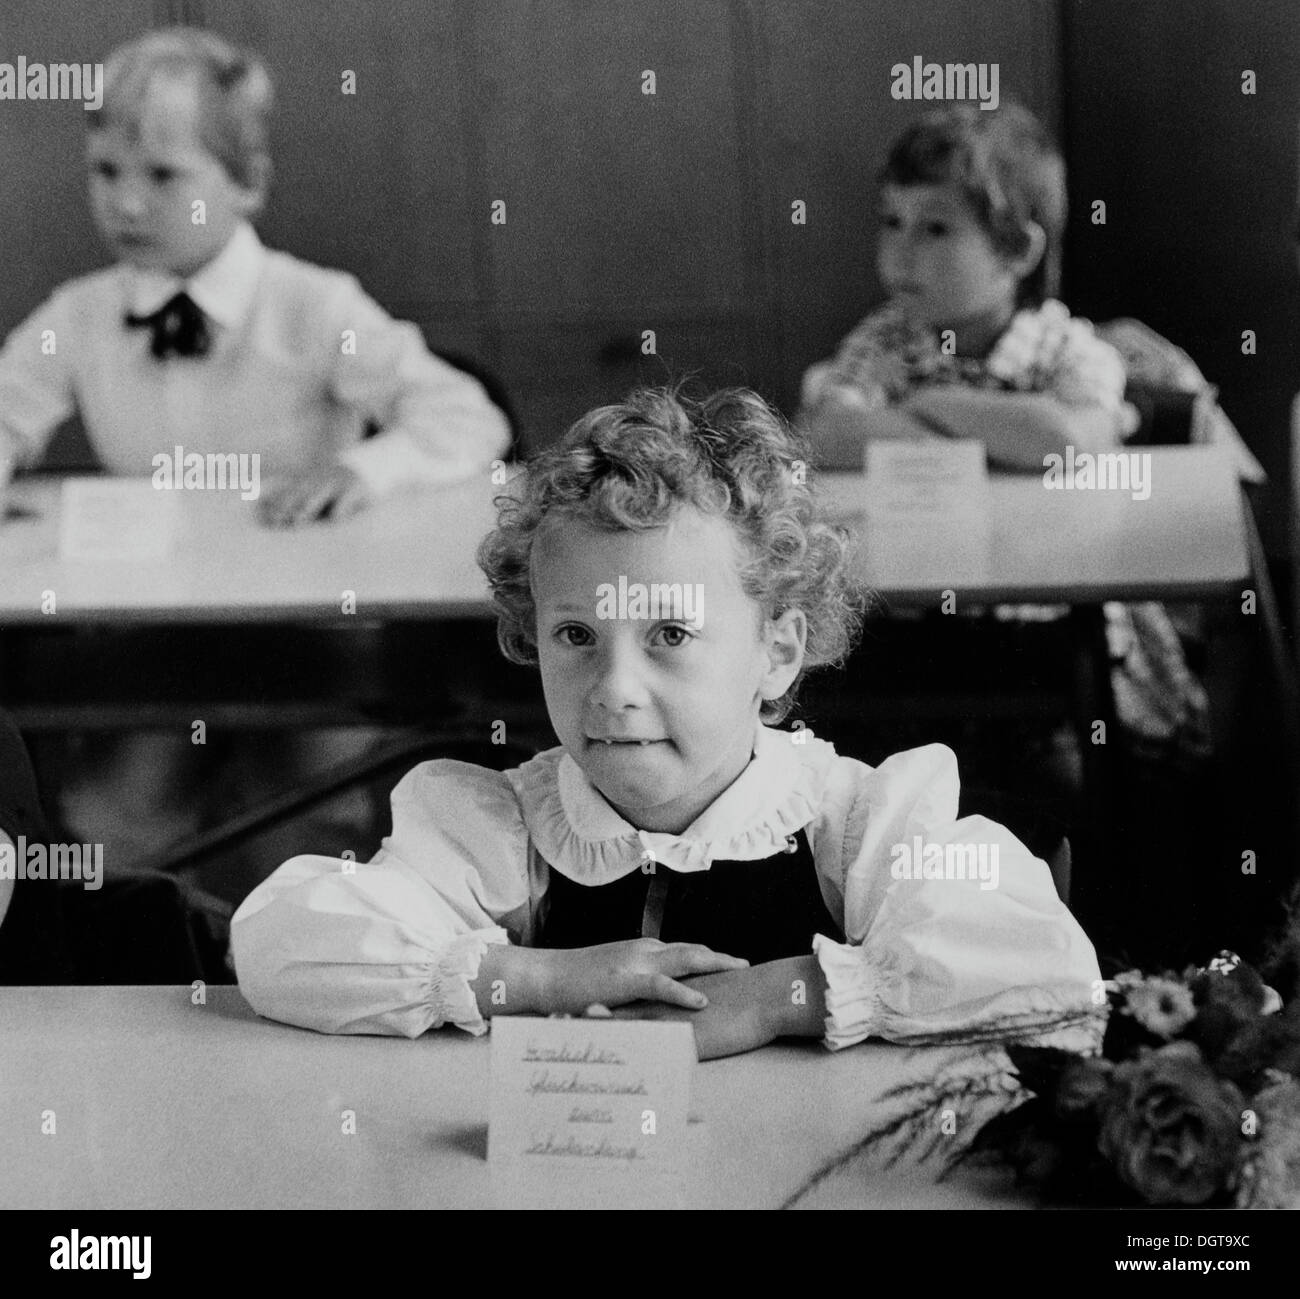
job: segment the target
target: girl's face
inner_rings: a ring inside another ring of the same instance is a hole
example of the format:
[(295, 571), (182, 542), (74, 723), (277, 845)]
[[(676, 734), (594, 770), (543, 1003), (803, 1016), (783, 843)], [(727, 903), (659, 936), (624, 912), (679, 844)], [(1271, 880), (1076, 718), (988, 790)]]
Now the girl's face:
[[(761, 701), (780, 697), (795, 679), (803, 660), (806, 626), (803, 613), (793, 609), (774, 621), (741, 588), (736, 566), (738, 543), (727, 521), (683, 506), (666, 526), (645, 532), (605, 532), (564, 517), (542, 527), (534, 545), (532, 569), (540, 666), (548, 712), (558, 737), (595, 787), (628, 822), (643, 830), (680, 834), (734, 781), (750, 760)], [(665, 585), (680, 588), (683, 600), (670, 608), (664, 599), (640, 611), (635, 596)], [(631, 596), (619, 607), (620, 588)]]
[(1003, 325), (1013, 312), (1020, 277), (1030, 272), (997, 251), (962, 192), (953, 184), (885, 185), (882, 192), (877, 269), (890, 296), (900, 302), (914, 323), (938, 329), (952, 329), (958, 333), (958, 349), (963, 350), (960, 328), (998, 318)]

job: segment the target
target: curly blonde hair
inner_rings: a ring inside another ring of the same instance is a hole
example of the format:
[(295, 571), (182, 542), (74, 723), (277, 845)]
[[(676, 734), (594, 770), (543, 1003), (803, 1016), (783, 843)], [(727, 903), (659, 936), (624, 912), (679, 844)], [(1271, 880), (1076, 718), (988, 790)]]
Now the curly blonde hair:
[(808, 476), (811, 454), (805, 441), (753, 391), (737, 388), (718, 392), (697, 403), (669, 389), (637, 389), (623, 403), (595, 409), (577, 421), (562, 440), (532, 461), (519, 494), (497, 497), (498, 524), (479, 546), (478, 557), (498, 609), (498, 640), (507, 659), (524, 665), (539, 661), (530, 563), (537, 534), (544, 521), (560, 515), (606, 531), (640, 531), (663, 527), (683, 505), (729, 521), (742, 545), (741, 586), (771, 619), (798, 608), (808, 622), (804, 666), (783, 696), (763, 703), (760, 716), (765, 723), (781, 722), (789, 712), (806, 671), (845, 660), (861, 627), (865, 598), (849, 576), (847, 533), (817, 518)]

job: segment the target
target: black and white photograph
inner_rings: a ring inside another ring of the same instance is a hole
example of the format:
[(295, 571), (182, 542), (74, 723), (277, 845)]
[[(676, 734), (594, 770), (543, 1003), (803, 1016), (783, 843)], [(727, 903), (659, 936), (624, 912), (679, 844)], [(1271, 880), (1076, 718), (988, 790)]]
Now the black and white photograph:
[[(399, 1210), (884, 1210), (893, 1256), (959, 1274), (978, 1252), (1065, 1259), (1082, 1281), (1133, 1271), (1282, 1275), (1279, 1220), (1245, 1214), (1300, 1204), (1300, 7), (1271, 0), (0, 0), (0, 1249), (20, 1279), (86, 1270), (172, 1284), (249, 1275), (209, 1251), (230, 1209), (242, 1235), (281, 1249), (286, 1210), (348, 1210), (351, 1263), (391, 1250)], [(318, 1214), (302, 1220), (309, 1279), (341, 1228)]]

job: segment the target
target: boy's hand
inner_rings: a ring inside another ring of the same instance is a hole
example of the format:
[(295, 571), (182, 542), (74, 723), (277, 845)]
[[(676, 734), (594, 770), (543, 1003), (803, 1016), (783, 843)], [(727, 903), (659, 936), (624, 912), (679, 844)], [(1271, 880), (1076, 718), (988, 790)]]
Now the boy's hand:
[(690, 988), (707, 994), (708, 1006), (697, 1011), (657, 1003), (637, 1002), (614, 1009), (615, 1018), (686, 1021), (694, 1027), (698, 1058), (704, 1060), (746, 1052), (764, 1046), (781, 1036), (820, 1036), (824, 1030), (824, 981), (814, 956), (763, 963), (759, 966), (720, 972), (686, 980)]
[(677, 980), (687, 976), (747, 970), (747, 961), (716, 952), (700, 944), (668, 943), (646, 938), (605, 944), (590, 947), (547, 952), (545, 1003), (550, 1012), (580, 1014), (595, 1003), (612, 1007), (631, 1002), (686, 1008), (682, 1013), (700, 1010), (708, 1004), (707, 988), (691, 988)]
[(350, 516), (368, 503), (369, 493), (363, 481), (352, 469), (339, 463), (298, 476), (280, 480), (271, 484), (259, 499), (259, 517), (264, 524), (274, 527), (289, 527), (327, 517), (336, 520)]

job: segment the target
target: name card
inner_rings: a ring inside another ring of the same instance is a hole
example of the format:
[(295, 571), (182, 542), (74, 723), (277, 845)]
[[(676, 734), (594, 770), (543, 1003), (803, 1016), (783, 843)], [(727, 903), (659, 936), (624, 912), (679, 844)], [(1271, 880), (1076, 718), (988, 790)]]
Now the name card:
[(488, 1158), (496, 1175), (524, 1185), (568, 1188), (570, 1201), (584, 1191), (593, 1201), (628, 1200), (639, 1189), (657, 1200), (682, 1178), (685, 1160), (690, 1089), (696, 1054), (693, 1030), (688, 1023), (574, 1018), (537, 1018), (505, 1016), (492, 1020)]
[(98, 561), (154, 561), (166, 558), (173, 549), (178, 523), (178, 501), (174, 493), (156, 490), (149, 479), (113, 478), (73, 478), (62, 482), (59, 539), (59, 553), (63, 559)]
[(904, 575), (905, 583), (945, 587), (982, 580), (989, 568), (992, 531), (990, 494), (985, 447), (977, 440), (935, 439), (926, 442), (882, 441), (868, 443), (864, 500), (866, 553), (870, 574), (882, 583)]
[(959, 521), (967, 524), (988, 518), (989, 492), (985, 449), (981, 441), (943, 438), (920, 442), (885, 440), (868, 443), (866, 460), (868, 518), (897, 523)]

